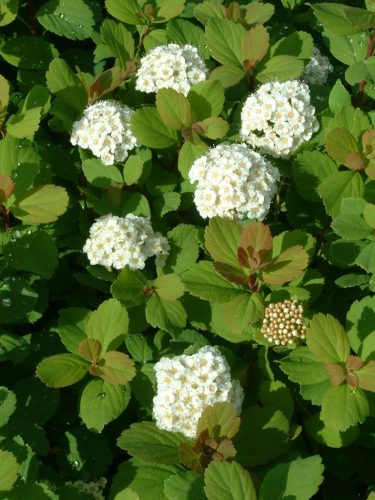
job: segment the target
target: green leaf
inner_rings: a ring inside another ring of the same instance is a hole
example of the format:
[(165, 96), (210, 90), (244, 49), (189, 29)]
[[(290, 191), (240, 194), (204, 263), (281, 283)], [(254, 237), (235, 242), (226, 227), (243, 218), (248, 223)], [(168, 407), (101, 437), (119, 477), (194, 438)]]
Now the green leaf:
[(39, 85), (36, 85), (30, 90), (17, 113), (9, 118), (7, 122), (7, 131), (15, 137), (22, 138), (31, 136), (38, 130), (40, 121), (43, 115), (44, 115), (48, 112), (50, 105), (50, 95), (47, 89)]
[(320, 184), (318, 190), (319, 194), (323, 200), (327, 213), (335, 218), (340, 212), (341, 201), (345, 198), (362, 197), (364, 190), (364, 184), (361, 176), (358, 172), (348, 171), (343, 172), (339, 172), (327, 176)]
[(365, 365), (358, 370), (355, 371), (355, 374), (358, 379), (358, 387), (366, 391), (375, 392), (375, 361), (368, 361)]
[(118, 60), (122, 69), (126, 71), (126, 63), (134, 57), (134, 41), (130, 32), (121, 24), (109, 19), (106, 19), (101, 26), (101, 33), (103, 41)]
[(248, 24), (255, 24), (259, 23), (263, 24), (269, 20), (274, 13), (275, 8), (273, 4), (258, 2), (248, 4), (245, 15), (245, 19)]
[(289, 55), (294, 56), (305, 61), (309, 61), (311, 57), (313, 49), (313, 40), (310, 34), (302, 31), (298, 31), (293, 33), (290, 35), (281, 39), (272, 46), (270, 52), (271, 56), (282, 55)]
[(287, 498), (294, 498), (300, 500), (308, 500), (314, 496), (318, 491), (320, 485), (323, 481), (323, 475), (324, 467), (320, 455), (315, 455), (304, 459), (300, 458), (287, 463), (282, 463), (272, 468), (264, 477), (259, 493), (259, 500), (281, 500)]
[(356, 264), (366, 271), (370, 273), (375, 273), (375, 241), (372, 241), (362, 249), (357, 257), (355, 261)]
[(270, 81), (285, 81), (299, 77), (303, 69), (303, 62), (294, 56), (284, 55), (277, 55), (257, 67), (260, 71), (256, 73), (256, 78), (259, 82), (264, 83)]
[(353, 153), (359, 153), (360, 149), (355, 138), (353, 136), (346, 128), (337, 128), (332, 130), (327, 134), (325, 146), (327, 152), (333, 159), (341, 163), (354, 170), (360, 169), (364, 167), (364, 161), (360, 154), (358, 165), (349, 160)]
[(97, 309), (91, 313), (86, 326), (86, 333), (87, 337), (96, 339), (101, 343), (102, 349), (101, 353), (102, 355), (109, 350), (115, 349), (123, 342), (125, 334), (128, 332), (129, 321), (126, 309), (117, 299), (110, 299), (103, 302)]
[(237, 250), (240, 245), (240, 240), (242, 231), (242, 227), (238, 222), (227, 219), (222, 219), (218, 217), (215, 217), (210, 219), (209, 223), (205, 230), (205, 245), (212, 258), (216, 261), (231, 266), (244, 274), (242, 268), (238, 263), (237, 258)]
[(81, 356), (85, 359), (90, 362), (95, 363), (99, 360), (101, 348), (101, 344), (98, 340), (86, 338), (80, 342), (79, 347), (79, 352)]
[(137, 270), (134, 271), (127, 268), (122, 269), (117, 278), (112, 285), (111, 290), (114, 297), (122, 302), (126, 305), (138, 305), (143, 303), (148, 299), (144, 293), (144, 290), (147, 280), (141, 271)]
[(147, 302), (145, 312), (147, 321), (151, 326), (165, 330), (173, 335), (179, 332), (183, 328), (185, 327), (187, 318), (186, 311), (179, 300), (164, 300), (154, 294)]
[(190, 103), (184, 95), (172, 89), (163, 88), (158, 91), (156, 97), (156, 106), (160, 116), (167, 127), (169, 127), (175, 130), (181, 130), (191, 125), (191, 120), (192, 120)]
[(310, 436), (312, 436), (315, 441), (331, 448), (339, 448), (350, 445), (358, 438), (359, 432), (357, 426), (350, 427), (345, 431), (339, 431), (334, 427), (325, 425), (319, 417), (319, 414), (314, 414), (304, 422), (304, 427)]
[(348, 129), (355, 138), (355, 139), (359, 140), (364, 131), (368, 131), (371, 127), (370, 121), (365, 113), (361, 109), (350, 106), (342, 106), (336, 113), (333, 119), (328, 122), (327, 128), (327, 132), (333, 129), (338, 128), (344, 128)]
[(299, 276), (308, 265), (308, 255), (305, 249), (298, 245), (288, 248), (279, 255), (273, 259), (271, 263), (265, 267), (261, 274), (261, 278), (265, 283), (273, 285), (280, 285)]
[(86, 337), (85, 331), (89, 313), (89, 309), (71, 307), (71, 308), (64, 309), (59, 311), (59, 325), (58, 330), (61, 341), (70, 352), (77, 355), (80, 353), (79, 346), (80, 344)]
[(308, 326), (306, 334), (306, 342), (308, 347), (318, 360), (324, 363), (335, 363), (346, 362), (347, 359), (350, 353), (350, 347), (348, 337), (339, 321), (331, 315), (326, 315), (319, 313), (314, 315)]
[[(10, 90), (9, 83), (1, 74), (0, 77), (0, 126), (2, 127), (6, 117), (8, 104), (9, 104)], [(0, 8), (1, 10), (1, 5)]]
[(328, 380), (328, 375), (324, 367), (324, 364), (317, 359), (309, 350), (307, 347), (299, 347), (291, 352), (281, 360), (280, 369), (286, 374), (291, 381), (303, 385), (318, 384), (327, 380)]
[(373, 84), (375, 83), (375, 57), (369, 57), (363, 61), (359, 61), (354, 63), (346, 69), (345, 75), (345, 79), (350, 85), (354, 85), (359, 82), (363, 80), (369, 82)]
[(184, 293), (184, 286), (180, 278), (177, 274), (166, 274), (161, 276), (160, 276), (154, 280), (153, 285), (155, 292), (161, 299), (166, 300), (175, 300), (181, 297)]
[(223, 319), (226, 325), (234, 332), (242, 332), (252, 323), (256, 322), (263, 318), (264, 312), (264, 302), (260, 295), (256, 293), (250, 294), (245, 292), (233, 298), (225, 304), (223, 311)]
[(375, 359), (375, 305), (375, 297), (371, 296), (367, 296), (359, 300), (354, 301), (347, 314), (347, 329), (351, 347), (354, 351), (362, 360)]
[(130, 399), (130, 390), (128, 385), (124, 386), (112, 384), (101, 379), (96, 379), (89, 382), (84, 389), (80, 401), (80, 415), (87, 428), (100, 433), (106, 425), (117, 418), (126, 408)]
[(190, 44), (196, 47), (201, 54), (206, 58), (209, 56), (209, 52), (206, 46), (206, 43), (204, 31), (198, 26), (194, 25), (193, 23), (181, 18), (177, 18), (170, 21), (167, 26), (167, 30), (168, 40), (171, 40), (182, 46), (186, 44)]
[(331, 31), (326, 31), (325, 34), (328, 40), (330, 49), (335, 58), (347, 65), (351, 65), (357, 61), (361, 61), (366, 58), (367, 48), (367, 37), (366, 33), (361, 33), (351, 36), (340, 36)]
[(143, 16), (141, 8), (136, 0), (106, 0), (105, 5), (108, 11), (112, 16), (121, 21), (128, 24), (143, 24)]
[(264, 58), (268, 51), (269, 45), (269, 35), (265, 27), (259, 24), (245, 33), (243, 55), (244, 64), (247, 68), (251, 69), (255, 68), (258, 63)]
[(17, 481), (18, 475), (19, 465), (16, 458), (13, 453), (0, 449), (0, 491), (6, 491), (11, 490), (13, 485)]
[(157, 16), (154, 22), (164, 22), (172, 18), (176, 17), (180, 15), (184, 9), (185, 5), (185, 0), (157, 0)]
[(12, 22), (16, 19), (19, 6), (19, 1), (17, 0), (3, 0), (0, 5), (0, 26), (4, 26), (9, 24)]
[(373, 14), (363, 9), (348, 6), (340, 4), (324, 3), (320, 4), (316, 4), (312, 7), (315, 15), (327, 30), (328, 29), (339, 35), (351, 35), (368, 29), (373, 27), (375, 23), (375, 19)]
[(261, 384), (259, 391), (259, 399), (261, 403), (265, 406), (272, 406), (281, 411), (282, 411), (289, 421), (292, 417), (294, 410), (294, 401), (291, 393), (287, 386), (283, 383), (277, 380), (264, 380)]
[[(270, 407), (266, 407), (252, 406), (242, 411), (241, 416), (241, 425), (239, 433), (236, 435), (233, 441), (237, 451), (236, 458), (243, 466), (249, 467), (266, 464), (277, 457), (284, 453), (289, 437), (289, 424), (287, 419), (282, 412)], [(251, 442), (251, 447), (247, 444)]]
[(76, 355), (68, 353), (64, 353), (51, 356), (42, 360), (38, 365), (36, 370), (36, 374), (47, 386), (55, 388), (67, 387), (76, 383), (84, 377), (88, 370), (89, 365), (87, 361)]
[(375, 205), (371, 203), (368, 203), (364, 206), (363, 211), (363, 215), (364, 219), (369, 226), (373, 229), (375, 229)]
[(186, 288), (189, 292), (191, 294), (202, 299), (214, 302), (226, 302), (235, 296), (241, 293), (241, 289), (224, 278), (216, 272), (212, 263), (206, 261), (202, 261), (197, 264), (192, 265), (190, 269), (181, 274), (181, 278)]
[(201, 500), (204, 496), (203, 486), (204, 486), (202, 474), (191, 471), (182, 471), (177, 474), (172, 475), (164, 481), (164, 493), (167, 498), (173, 498), (181, 500)]
[(186, 440), (182, 435), (166, 431), (158, 428), (154, 422), (146, 422), (135, 423), (131, 424), (130, 428), (123, 431), (117, 442), (118, 446), (132, 455), (147, 462), (153, 463), (172, 464), (179, 463), (179, 445)]
[(212, 117), (204, 120), (196, 123), (196, 124), (202, 131), (201, 133), (199, 130), (199, 134), (210, 139), (218, 139), (224, 137), (228, 131), (229, 127), (228, 123), (223, 118), (219, 117)]
[(179, 274), (188, 269), (195, 263), (198, 257), (199, 253), (198, 232), (194, 225), (180, 224), (167, 233), (167, 237), (170, 245), (170, 251), (163, 269), (165, 273), (172, 272)]
[(156, 108), (148, 107), (150, 108), (139, 109), (132, 114), (131, 119), (132, 132), (133, 132), (139, 142), (144, 145), (152, 148), (161, 149), (167, 148), (173, 145), (177, 142), (177, 135), (175, 131), (164, 124)]
[(187, 97), (191, 105), (193, 120), (198, 121), (206, 119), (206, 118), (218, 116), (221, 112), (223, 108), (225, 97), (223, 88), (219, 81), (215, 80), (207, 80), (209, 81), (200, 82), (191, 88)]
[(365, 238), (371, 234), (372, 230), (364, 220), (361, 216), (357, 215), (349, 214), (340, 214), (338, 217), (334, 218), (332, 223), (332, 227), (336, 233), (344, 239), (350, 241), (354, 241), (360, 239)]
[(209, 149), (207, 145), (202, 141), (194, 145), (193, 143), (185, 142), (180, 150), (178, 160), (178, 168), (184, 178), (188, 180), (188, 174), (192, 165), (196, 159), (205, 154)]
[(218, 2), (210, 0), (206, 0), (194, 6), (194, 16), (203, 24), (207, 24), (212, 17), (221, 19), (225, 19), (226, 11), (225, 7)]
[(103, 356), (100, 365), (94, 368), (91, 373), (99, 376), (104, 380), (113, 384), (117, 384), (124, 385), (134, 378), (136, 373), (133, 360), (125, 353), (114, 351), (107, 351)]
[(224, 402), (214, 403), (214, 406), (206, 406), (203, 411), (199, 419), (196, 434), (198, 437), (202, 432), (207, 430), (209, 437), (216, 440), (216, 441), (225, 438), (230, 439), (236, 435), (240, 427), (240, 417), (237, 416), (237, 412), (235, 408), (231, 403)]
[(245, 76), (245, 71), (237, 66), (232, 66), (228, 65), (224, 65), (216, 68), (211, 71), (209, 79), (213, 81), (218, 80), (225, 89), (235, 85), (242, 80)]
[(0, 415), (0, 427), (3, 427), (8, 421), (10, 417), (14, 412), (16, 408), (17, 399), (15, 393), (10, 390), (6, 387), (0, 386), (0, 406), (1, 410)]
[(17, 36), (17, 38), (11, 39), (1, 46), (0, 52), (1, 56), (10, 64), (16, 67), (37, 70), (47, 70), (49, 64), (53, 58), (58, 56), (58, 52), (52, 44), (39, 37), (25, 36)]
[(127, 159), (124, 165), (123, 174), (124, 181), (127, 185), (131, 185), (136, 183), (142, 175), (144, 166), (144, 163), (140, 157), (135, 155), (127, 158)]
[(46, 185), (35, 187), (27, 191), (22, 195), (17, 197), (15, 204), (9, 208), (15, 216), (24, 222), (30, 224), (37, 224), (53, 222), (66, 211), (69, 199), (66, 191), (63, 187), (47, 184)]
[(47, 30), (60, 36), (74, 40), (83, 40), (91, 36), (95, 22), (94, 14), (88, 2), (84, 0), (49, 0), (37, 11), (37, 18), (40, 24)]
[(243, 60), (243, 48), (246, 30), (239, 24), (227, 19), (221, 19), (212, 17), (209, 21), (206, 27), (206, 40), (211, 52), (212, 57), (222, 64), (232, 66), (238, 66), (242, 68)]
[(67, 105), (75, 109), (78, 113), (82, 113), (83, 109), (87, 102), (87, 95), (77, 75), (72, 71), (70, 67), (63, 59), (55, 58), (50, 64), (46, 75), (47, 85), (50, 91), (55, 94)]
[(205, 485), (204, 490), (207, 496), (208, 500), (257, 500), (256, 491), (250, 475), (241, 465), (235, 462), (219, 462), (213, 461), (207, 468), (204, 475), (205, 479)]
[(297, 155), (293, 162), (293, 172), (298, 192), (303, 198), (309, 201), (321, 201), (318, 192), (318, 185), (328, 176), (337, 173), (337, 168), (335, 163), (326, 155), (318, 151), (305, 151), (302, 153)]
[(88, 159), (82, 162), (82, 169), (87, 181), (95, 187), (106, 188), (110, 187), (114, 183), (118, 183), (123, 184), (124, 181), (120, 171), (115, 165), (104, 165), (101, 160), (97, 159)]
[(335, 387), (330, 387), (325, 394), (322, 403), (321, 418), (326, 425), (333, 427), (339, 431), (344, 431), (350, 427), (364, 422), (369, 413), (369, 407), (367, 399), (365, 395), (361, 389), (351, 387), (346, 384)]
[(336, 113), (342, 106), (351, 105), (351, 96), (347, 90), (341, 82), (341, 80), (337, 80), (331, 91), (329, 95), (329, 106), (332, 112)]
[(115, 66), (111, 68), (106, 70), (105, 70), (97, 76), (92, 83), (89, 88), (89, 94), (90, 102), (94, 102), (96, 100), (113, 91), (119, 87), (124, 81), (126, 77), (126, 73), (119, 67)]

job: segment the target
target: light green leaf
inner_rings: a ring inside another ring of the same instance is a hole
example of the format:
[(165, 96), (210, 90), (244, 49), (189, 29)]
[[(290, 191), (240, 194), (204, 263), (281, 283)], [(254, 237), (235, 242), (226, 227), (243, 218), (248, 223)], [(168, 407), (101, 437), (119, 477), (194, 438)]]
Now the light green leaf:
[(11, 490), (13, 485), (16, 481), (18, 477), (18, 473), (19, 465), (15, 456), (11, 452), (0, 449), (0, 491), (6, 491)]
[(0, 26), (4, 26), (9, 24), (15, 20), (16, 19), (19, 6), (19, 1), (17, 0), (3, 0), (0, 4)]
[(237, 66), (224, 65), (213, 69), (210, 74), (209, 79), (214, 81), (218, 80), (225, 89), (235, 85), (242, 80), (245, 76), (245, 71), (241, 68)]
[(241, 332), (247, 328), (250, 324), (258, 321), (263, 318), (265, 305), (263, 300), (259, 294), (255, 293), (250, 294), (250, 293), (245, 292), (237, 296), (233, 297), (230, 301), (225, 304), (223, 311), (223, 319), (226, 325), (234, 332)]
[(241, 24), (237, 24), (230, 20), (226, 19), (221, 19), (212, 17), (209, 21), (206, 27), (206, 40), (211, 52), (212, 57), (222, 64), (232, 66), (238, 66), (242, 68), (243, 60), (243, 50), (245, 35), (245, 30)]
[(109, 350), (115, 349), (121, 344), (128, 329), (129, 322), (127, 310), (117, 299), (110, 299), (103, 302), (97, 309), (91, 313), (86, 326), (86, 334), (88, 338), (98, 339), (102, 346), (102, 355)]
[(238, 222), (223, 218), (215, 217), (210, 219), (209, 223), (205, 230), (205, 245), (211, 256), (215, 261), (230, 265), (240, 271), (243, 269), (238, 263), (237, 258), (237, 250), (240, 245), (240, 239), (242, 231), (242, 227)]
[(237, 295), (241, 294), (241, 289), (236, 285), (231, 283), (215, 271), (213, 264), (210, 262), (202, 261), (197, 264), (192, 265), (190, 269), (181, 274), (181, 278), (186, 288), (189, 292), (191, 294), (202, 299), (214, 302), (226, 302)]
[(100, 365), (92, 369), (92, 374), (100, 376), (104, 380), (112, 384), (118, 385), (116, 384), (124, 385), (131, 381), (134, 377), (136, 373), (133, 360), (126, 354), (118, 351), (107, 351), (103, 356)]
[(179, 300), (164, 300), (154, 294), (147, 302), (145, 312), (147, 321), (151, 326), (165, 330), (173, 335), (179, 332), (183, 328), (185, 327), (187, 318), (186, 311)]
[(6, 387), (0, 386), (0, 427), (3, 427), (8, 421), (10, 417), (14, 412), (16, 408), (17, 401), (16, 396), (13, 391), (10, 390)]
[(259, 23), (263, 24), (271, 18), (274, 13), (275, 8), (273, 4), (260, 2), (256, 2), (250, 3), (247, 7), (245, 15), (245, 19), (248, 24), (255, 24)]
[(348, 337), (339, 321), (331, 315), (318, 313), (314, 315), (308, 326), (306, 334), (306, 341), (307, 345), (310, 350), (318, 360), (324, 363), (335, 363), (346, 362), (350, 352), (350, 347)]
[(156, 18), (154, 22), (164, 22), (180, 15), (184, 9), (185, 5), (185, 0), (157, 0), (157, 14)]
[(181, 130), (191, 125), (191, 120), (192, 120), (190, 103), (184, 95), (172, 89), (162, 89), (158, 90), (156, 97), (156, 106), (160, 116), (167, 127), (169, 127), (175, 130)]
[(218, 440), (225, 438), (231, 439), (236, 435), (240, 427), (240, 418), (237, 414), (237, 411), (231, 403), (225, 402), (219, 402), (211, 406), (206, 406), (203, 411), (199, 419), (196, 434), (197, 438), (203, 431), (208, 431), (209, 437), (213, 439)]
[(324, 367), (324, 364), (317, 359), (309, 350), (307, 347), (299, 347), (292, 351), (282, 359), (280, 366), (281, 370), (286, 374), (291, 381), (304, 385), (317, 384), (328, 380), (328, 375)]
[(194, 16), (203, 24), (207, 24), (211, 18), (215, 18), (224, 19), (226, 12), (225, 7), (217, 1), (207, 0), (203, 0), (205, 1), (201, 2), (194, 7)]
[(332, 223), (332, 227), (336, 233), (344, 239), (350, 241), (354, 241), (360, 239), (365, 238), (371, 234), (372, 230), (364, 220), (361, 216), (357, 215), (349, 214), (340, 214), (338, 217), (334, 218)]
[(182, 435), (166, 431), (158, 428), (154, 422), (146, 422), (132, 423), (130, 428), (123, 431), (117, 441), (118, 446), (133, 456), (151, 463), (157, 463), (170, 464), (179, 463), (179, 445), (186, 440)]
[(364, 247), (360, 252), (355, 261), (356, 264), (366, 271), (370, 273), (375, 273), (375, 241), (372, 241)]
[(29, 137), (33, 135), (38, 129), (41, 118), (41, 107), (36, 107), (25, 111), (21, 111), (16, 114), (11, 116), (7, 121), (6, 128), (8, 133), (13, 136), (19, 138)]
[(50, 91), (55, 94), (67, 105), (73, 108), (79, 113), (81, 113), (87, 102), (87, 95), (77, 75), (72, 71), (70, 67), (63, 59), (55, 58), (50, 64), (46, 75), (47, 85)]
[(257, 496), (250, 474), (239, 464), (235, 462), (221, 462), (213, 461), (207, 468), (204, 475), (205, 479), (205, 485), (204, 490), (207, 496), (208, 500), (256, 500)]
[(196, 159), (205, 154), (209, 149), (207, 145), (202, 141), (196, 144), (193, 144), (189, 142), (185, 142), (180, 150), (178, 160), (178, 168), (184, 178), (188, 180), (188, 174), (192, 165)]
[(88, 319), (89, 311), (88, 309), (72, 307), (65, 309), (59, 311), (59, 325), (58, 330), (61, 341), (70, 352), (77, 355), (80, 353), (79, 348), (80, 343), (86, 338), (85, 330)]
[(88, 2), (84, 0), (50, 0), (44, 3), (37, 13), (37, 18), (40, 24), (47, 30), (60, 36), (74, 40), (83, 40), (91, 36), (95, 22), (94, 14)]
[(326, 133), (336, 128), (345, 128), (349, 130), (356, 140), (359, 140), (363, 133), (371, 128), (371, 124), (369, 120), (367, 115), (359, 108), (355, 108), (351, 106), (342, 106), (336, 113), (333, 119), (328, 122), (327, 127)]
[(144, 24), (144, 19), (142, 9), (136, 0), (106, 0), (105, 5), (108, 11), (112, 16), (121, 21), (128, 24)]
[(87, 428), (100, 433), (108, 423), (116, 419), (126, 408), (130, 399), (130, 389), (128, 385), (124, 386), (112, 384), (101, 379), (96, 379), (89, 382), (84, 389), (80, 401), (80, 415)]
[(143, 303), (148, 299), (144, 293), (144, 290), (147, 280), (141, 271), (137, 270), (134, 271), (127, 268), (122, 269), (117, 278), (112, 285), (111, 290), (114, 297), (122, 302), (126, 305), (138, 305)]
[(323, 421), (319, 418), (319, 414), (312, 414), (304, 423), (304, 427), (309, 435), (312, 436), (315, 441), (331, 448), (341, 448), (345, 446), (349, 446), (351, 444), (358, 438), (359, 432), (358, 428), (356, 426), (350, 427), (345, 431), (339, 431), (333, 426), (325, 425)]
[(174, 272), (178, 274), (190, 268), (191, 265), (195, 263), (198, 257), (199, 253), (198, 233), (195, 226), (186, 224), (180, 224), (167, 233), (168, 240), (170, 245), (170, 251), (163, 269), (166, 273), (170, 272)]
[(106, 44), (113, 54), (118, 60), (122, 69), (126, 70), (126, 62), (134, 57), (134, 41), (130, 32), (121, 24), (109, 19), (106, 19), (101, 26), (101, 33), (103, 41)]
[(303, 62), (294, 56), (284, 55), (279, 55), (273, 57), (264, 63), (258, 66), (259, 71), (256, 75), (256, 78), (259, 82), (264, 83), (270, 81), (286, 81), (298, 77), (302, 73), (303, 67)]
[(298, 458), (294, 461), (277, 465), (270, 470), (264, 477), (259, 493), (259, 500), (282, 500), (286, 498), (294, 498), (300, 500), (308, 500), (314, 496), (318, 491), (320, 485), (323, 481), (323, 475), (324, 467), (320, 455), (315, 455), (304, 459)]
[(148, 107), (150, 108), (139, 109), (132, 114), (131, 121), (132, 131), (140, 143), (151, 148), (162, 149), (172, 146), (177, 142), (177, 135), (175, 131), (164, 124), (156, 108)]
[(341, 80), (337, 80), (331, 91), (329, 95), (329, 106), (332, 112), (336, 113), (341, 107), (347, 105), (351, 105), (351, 96), (347, 90), (341, 82)]
[(201, 133), (199, 130), (199, 134), (210, 139), (216, 139), (223, 138), (226, 134), (229, 128), (229, 123), (220, 117), (211, 117), (204, 120), (196, 123), (196, 124), (202, 131)]
[(352, 387), (346, 384), (335, 387), (330, 387), (325, 394), (322, 403), (321, 418), (326, 425), (333, 427), (339, 431), (344, 431), (350, 427), (364, 422), (369, 413), (369, 405), (366, 397), (364, 393), (361, 389)]
[(68, 353), (62, 353), (45, 358), (37, 365), (36, 374), (47, 386), (55, 388), (67, 387), (76, 383), (84, 377), (88, 370), (89, 364), (87, 361), (76, 355)]
[(210, 55), (206, 45), (205, 35), (203, 30), (198, 26), (195, 25), (187, 20), (181, 18), (177, 18), (172, 20), (168, 22), (167, 29), (168, 40), (171, 40), (182, 46), (186, 44), (190, 44), (197, 48), (200, 53), (206, 58)]
[(177, 274), (165, 274), (155, 279), (153, 283), (153, 288), (158, 296), (163, 300), (175, 300), (181, 297), (184, 293), (184, 286), (180, 278)]
[(133, 155), (128, 157), (124, 165), (123, 174), (124, 182), (129, 186), (136, 183), (142, 175), (144, 166), (144, 163), (140, 157), (140, 156)]
[(62, 187), (49, 184), (36, 187), (29, 190), (17, 197), (15, 204), (9, 208), (15, 216), (25, 222), (31, 224), (37, 224), (53, 222), (66, 211), (69, 199), (66, 190)]
[(351, 35), (374, 27), (375, 23), (375, 19), (374, 14), (367, 11), (367, 10), (335, 3), (322, 3), (320, 4), (314, 4), (312, 7), (315, 15), (325, 28), (330, 30), (339, 35)]
[(272, 56), (281, 55), (289, 55), (294, 56), (305, 61), (309, 61), (311, 57), (313, 49), (313, 41), (312, 36), (308, 33), (301, 31), (297, 31), (286, 37), (282, 38), (271, 47), (270, 53)]
[(265, 27), (260, 24), (258, 24), (245, 33), (243, 55), (244, 64), (247, 68), (251, 69), (255, 68), (259, 61), (261, 61), (268, 52), (269, 44), (269, 35)]
[(115, 165), (104, 165), (100, 159), (88, 159), (82, 162), (82, 169), (87, 181), (95, 187), (106, 188), (110, 187), (112, 183), (118, 183), (123, 184), (124, 181), (120, 171)]
[(223, 108), (225, 97), (223, 88), (219, 81), (215, 80), (209, 80), (193, 85), (191, 88), (188, 95), (188, 99), (191, 105), (193, 117), (194, 121), (198, 121), (206, 119), (206, 118), (218, 116), (221, 112)]
[(261, 274), (261, 278), (265, 283), (273, 285), (281, 285), (299, 276), (308, 265), (308, 255), (305, 249), (299, 245), (295, 245), (285, 250), (279, 255), (273, 259), (271, 264), (265, 267)]
[(345, 64), (350, 65), (358, 61), (361, 61), (365, 59), (367, 51), (367, 37), (366, 33), (360, 33), (350, 36), (340, 36), (331, 31), (327, 30), (326, 29), (325, 34), (328, 40), (330, 50), (334, 57)]
[(345, 75), (345, 79), (350, 85), (354, 85), (360, 81), (364, 80), (373, 84), (375, 83), (375, 57), (369, 57), (363, 61), (359, 61), (354, 63), (346, 69)]
[(354, 351), (362, 360), (375, 359), (375, 296), (367, 296), (359, 300), (354, 301), (347, 314), (347, 329), (351, 347)]
[(202, 500), (204, 497), (204, 493), (203, 486), (204, 486), (202, 474), (191, 471), (181, 471), (177, 474), (172, 475), (164, 481), (164, 493), (166, 498), (184, 500)]
[(318, 190), (319, 194), (323, 200), (327, 213), (334, 217), (339, 215), (341, 202), (345, 198), (362, 197), (364, 190), (364, 184), (361, 176), (358, 172), (350, 171), (344, 171), (329, 175), (320, 183)]

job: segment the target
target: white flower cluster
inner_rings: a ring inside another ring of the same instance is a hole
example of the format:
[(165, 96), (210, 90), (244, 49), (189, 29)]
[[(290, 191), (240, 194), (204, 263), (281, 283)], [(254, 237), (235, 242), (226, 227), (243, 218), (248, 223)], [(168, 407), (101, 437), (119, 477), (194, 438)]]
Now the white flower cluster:
[(327, 81), (329, 73), (333, 71), (333, 67), (327, 57), (321, 54), (318, 48), (314, 46), (312, 56), (309, 62), (305, 67), (301, 77), (307, 84), (318, 85), (325, 85)]
[(208, 71), (203, 60), (198, 53), (196, 47), (189, 45), (180, 46), (171, 42), (170, 44), (157, 47), (153, 49), (141, 59), (140, 67), (137, 72), (136, 85), (136, 89), (148, 93), (156, 92), (162, 88), (171, 88), (187, 96), (191, 86), (206, 79)]
[(257, 91), (248, 97), (243, 107), (241, 115), (242, 122), (241, 127), (241, 135), (245, 141), (262, 152), (267, 153), (275, 157), (286, 157), (304, 142), (309, 140), (319, 127), (315, 114), (315, 109), (310, 103), (310, 95), (308, 86), (304, 83), (296, 80), (291, 80), (284, 82), (275, 82), (262, 84)]
[(77, 145), (84, 149), (88, 149), (106, 165), (112, 165), (115, 161), (122, 162), (128, 155), (128, 151), (136, 147), (137, 143), (135, 138), (130, 129), (130, 118), (133, 110), (124, 105), (110, 101), (99, 101), (84, 110), (83, 115), (79, 120), (74, 123), (70, 140), (73, 145)]
[(279, 179), (279, 171), (274, 167), (259, 154), (251, 150), (243, 144), (233, 144), (229, 145), (218, 145), (203, 156), (195, 160), (189, 172), (189, 179), (191, 183), (198, 182), (194, 197), (195, 204), (202, 218), (218, 216), (232, 219), (246, 217), (260, 219), (264, 218), (269, 208), (273, 196), (277, 188), (276, 184)]
[(132, 269), (143, 269), (147, 258), (155, 255), (157, 265), (162, 266), (169, 251), (169, 245), (167, 240), (159, 233), (155, 233), (151, 226), (149, 218), (129, 214), (124, 217), (114, 216), (110, 214), (99, 218), (90, 228), (90, 235), (85, 244), (83, 250), (87, 255), (90, 262), (93, 265), (99, 264), (108, 267), (113, 267), (117, 269), (122, 269), (127, 265)]
[(87, 493), (91, 494), (95, 500), (105, 500), (103, 493), (103, 491), (106, 485), (107, 481), (103, 476), (97, 481), (92, 481), (88, 483), (81, 480), (73, 481), (75, 482), (69, 481), (65, 483), (68, 486), (72, 486), (80, 492)]
[(172, 358), (161, 358), (154, 368), (156, 373), (157, 393), (153, 400), (153, 415), (159, 428), (174, 432), (180, 432), (189, 437), (195, 437), (198, 421), (205, 407), (220, 402), (228, 402), (233, 404), (239, 415), (243, 399), (243, 391), (239, 381), (231, 379), (230, 369), (226, 360), (221, 354), (218, 347), (204, 346), (195, 355), (183, 355)]

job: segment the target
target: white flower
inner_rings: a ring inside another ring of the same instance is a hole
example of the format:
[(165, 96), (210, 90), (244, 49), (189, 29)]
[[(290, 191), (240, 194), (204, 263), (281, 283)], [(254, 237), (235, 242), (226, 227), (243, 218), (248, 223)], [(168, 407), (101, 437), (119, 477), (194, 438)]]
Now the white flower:
[(126, 106), (112, 101), (99, 101), (85, 109), (81, 118), (73, 124), (73, 127), (70, 140), (73, 145), (77, 145), (84, 149), (88, 149), (106, 165), (111, 165), (116, 161), (120, 162), (126, 159), (130, 150), (136, 147), (137, 142), (130, 129), (130, 118), (133, 110)]
[(296, 80), (291, 80), (284, 82), (275, 82), (262, 84), (256, 92), (248, 97), (241, 112), (241, 135), (248, 144), (259, 149), (262, 153), (267, 153), (275, 157), (287, 157), (304, 142), (309, 140), (319, 127), (315, 114), (315, 109), (310, 103), (310, 95), (308, 86), (304, 83)]
[(69, 481), (65, 483), (67, 486), (71, 486), (79, 492), (83, 493), (82, 492), (91, 494), (95, 500), (104, 500), (105, 498), (103, 494), (103, 489), (105, 488), (107, 481), (103, 476), (96, 481), (86, 482), (79, 480), (73, 482)]
[(230, 145), (219, 145), (212, 149), (205, 155), (197, 159), (193, 164), (189, 172), (189, 178), (192, 183), (198, 183), (194, 197), (195, 204), (202, 218), (217, 216), (231, 218), (242, 218), (246, 217), (260, 219), (265, 217), (277, 188), (276, 183), (279, 179), (278, 170), (274, 167), (259, 154), (251, 150), (243, 144), (234, 144)]
[(329, 73), (333, 71), (333, 67), (327, 57), (321, 54), (318, 48), (314, 46), (312, 56), (309, 62), (305, 67), (301, 77), (307, 84), (320, 85), (325, 85), (328, 79)]
[(183, 355), (172, 358), (162, 358), (154, 367), (156, 374), (157, 392), (153, 400), (153, 415), (159, 428), (174, 432), (180, 432), (189, 437), (195, 437), (199, 419), (205, 407), (220, 402), (230, 402), (236, 409), (239, 415), (244, 395), (238, 380), (232, 380), (229, 365), (217, 347), (204, 346), (195, 355)]
[(136, 81), (136, 89), (147, 93), (156, 92), (162, 88), (171, 88), (185, 95), (187, 95), (192, 85), (206, 79), (208, 71), (203, 60), (199, 55), (197, 49), (191, 45), (185, 45), (182, 47), (171, 42), (170, 44), (157, 47), (153, 49), (141, 59), (140, 66), (137, 72)]
[(118, 269), (122, 269), (127, 265), (132, 269), (144, 269), (146, 258), (156, 255), (156, 264), (162, 266), (169, 251), (169, 245), (166, 239), (159, 233), (155, 233), (151, 226), (149, 218), (129, 214), (124, 217), (119, 217), (111, 215), (104, 216), (97, 219), (90, 229), (90, 235), (82, 250), (87, 254), (90, 264), (94, 265), (98, 264)]

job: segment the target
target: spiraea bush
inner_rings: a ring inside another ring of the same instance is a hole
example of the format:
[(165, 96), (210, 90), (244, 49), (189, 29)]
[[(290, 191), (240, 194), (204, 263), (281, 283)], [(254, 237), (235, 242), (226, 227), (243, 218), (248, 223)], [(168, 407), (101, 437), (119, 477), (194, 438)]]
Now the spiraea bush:
[(1, 0), (0, 11), (0, 499), (218, 500), (335, 499), (375, 499), (375, 1), (371, 0), (332, 2), (293, 0), (238, 1), (210, 0)]

